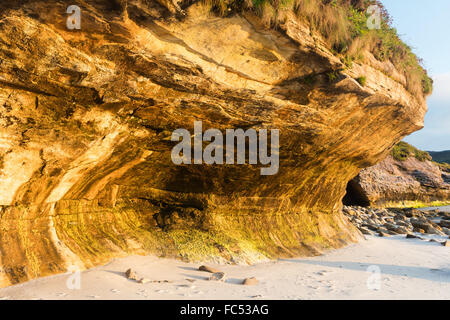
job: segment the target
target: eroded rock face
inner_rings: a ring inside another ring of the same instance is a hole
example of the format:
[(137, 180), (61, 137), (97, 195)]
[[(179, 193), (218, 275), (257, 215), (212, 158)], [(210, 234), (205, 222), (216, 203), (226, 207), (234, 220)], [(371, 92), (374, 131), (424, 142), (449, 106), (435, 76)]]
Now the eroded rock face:
[(372, 167), (364, 169), (360, 172), (358, 176), (349, 183), (347, 196), (344, 198), (344, 202), (363, 205), (384, 206), (398, 205), (404, 203), (421, 202), (425, 204), (437, 201), (445, 202), (450, 200), (450, 173), (442, 170), (437, 164), (430, 161), (421, 161), (412, 156), (403, 161), (395, 161), (392, 156), (388, 156), (386, 159)]
[[(6, 285), (66, 270), (72, 267), (84, 268), (108, 261), (111, 257), (132, 253), (153, 253), (190, 259), (224, 259), (236, 262), (250, 262), (273, 257), (317, 254), (328, 248), (338, 247), (358, 239), (360, 233), (339, 213), (347, 182), (362, 169), (383, 159), (390, 148), (404, 136), (422, 127), (426, 106), (423, 98), (411, 96), (402, 85), (375, 68), (381, 63), (355, 64), (348, 70), (307, 28), (292, 17), (276, 31), (264, 28), (253, 14), (216, 17), (196, 3), (186, 9), (186, 16), (180, 21), (157, 1), (128, 1), (127, 9), (106, 0), (79, 2), (82, 12), (82, 30), (66, 30), (66, 9), (74, 1), (10, 1), (0, 3), (0, 164), (0, 246), (1, 284)], [(258, 165), (173, 165), (169, 154), (175, 143), (170, 141), (172, 131), (180, 127), (193, 131), (194, 120), (203, 120), (204, 130), (211, 128), (280, 129), (280, 170), (276, 176), (261, 176)], [(368, 82), (362, 88), (354, 78), (365, 76)], [(329, 72), (338, 76), (330, 82)]]

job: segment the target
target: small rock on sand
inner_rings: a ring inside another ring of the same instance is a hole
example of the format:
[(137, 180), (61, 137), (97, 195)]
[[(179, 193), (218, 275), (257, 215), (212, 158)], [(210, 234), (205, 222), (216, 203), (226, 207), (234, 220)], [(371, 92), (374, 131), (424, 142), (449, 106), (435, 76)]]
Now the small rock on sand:
[(125, 273), (125, 277), (126, 275), (127, 279), (134, 280), (138, 281), (139, 280), (135, 272), (131, 269), (132, 268), (128, 269)]
[(203, 265), (201, 266), (200, 266), (198, 270), (201, 271), (203, 271), (211, 273), (220, 273), (221, 271), (214, 268)]
[(225, 281), (226, 277), (226, 276), (224, 272), (215, 272), (217, 273), (213, 273), (210, 277), (209, 280), (218, 281)]
[(150, 282), (157, 283), (171, 283), (174, 281), (170, 280), (154, 280)]
[(243, 280), (242, 284), (245, 285), (256, 285), (260, 282), (254, 277), (250, 277), (252, 278), (247, 278)]
[(446, 247), (450, 247), (450, 241), (444, 241), (446, 242), (442, 242), (442, 245)]
[(418, 238), (416, 235), (412, 234), (407, 234), (406, 238), (409, 239), (414, 239)]

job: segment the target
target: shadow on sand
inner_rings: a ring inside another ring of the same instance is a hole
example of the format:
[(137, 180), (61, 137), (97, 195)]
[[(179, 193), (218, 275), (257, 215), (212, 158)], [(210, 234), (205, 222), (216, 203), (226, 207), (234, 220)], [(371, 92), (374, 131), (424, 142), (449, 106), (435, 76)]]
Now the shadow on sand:
[[(354, 270), (364, 272), (368, 272), (367, 270), (369, 266), (378, 266), (382, 274), (415, 278), (444, 283), (450, 283), (450, 268), (448, 267), (434, 269), (418, 266), (402, 266), (390, 264), (381, 264), (371, 263), (364, 261), (357, 262), (351, 261), (324, 261), (308, 259), (280, 259), (280, 261), (292, 262), (296, 263), (343, 269)], [(413, 240), (415, 245), (420, 246), (440, 246), (440, 244), (416, 239), (405, 239), (396, 237), (391, 239), (393, 240), (411, 243)], [(443, 247), (444, 250), (448, 249)]]

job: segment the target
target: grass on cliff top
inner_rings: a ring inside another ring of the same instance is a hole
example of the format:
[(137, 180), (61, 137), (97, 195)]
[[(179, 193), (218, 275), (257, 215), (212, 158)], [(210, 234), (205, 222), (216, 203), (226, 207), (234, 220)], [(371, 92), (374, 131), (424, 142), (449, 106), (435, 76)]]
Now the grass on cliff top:
[(401, 141), (396, 145), (394, 147), (391, 151), (391, 154), (394, 159), (398, 161), (404, 161), (408, 159), (410, 157), (414, 157), (420, 161), (432, 160), (432, 159), (429, 153), (425, 151), (422, 151), (409, 144), (405, 142)]
[[(274, 27), (285, 18), (286, 12), (292, 11), (301, 19), (309, 24), (311, 28), (322, 35), (333, 52), (342, 55), (342, 60), (349, 66), (353, 61), (364, 60), (362, 52), (366, 50), (370, 52), (380, 61), (389, 61), (395, 66), (397, 70), (405, 76), (407, 82), (406, 87), (413, 94), (429, 95), (432, 91), (433, 82), (422, 65), (422, 61), (413, 53), (411, 48), (400, 39), (395, 28), (392, 27), (392, 20), (385, 8), (378, 0), (201, 0), (214, 11), (222, 15), (241, 11), (245, 9), (256, 11), (267, 25)], [(367, 8), (373, 4), (378, 5), (381, 9), (382, 20), (380, 29), (370, 30), (367, 26), (368, 19)]]

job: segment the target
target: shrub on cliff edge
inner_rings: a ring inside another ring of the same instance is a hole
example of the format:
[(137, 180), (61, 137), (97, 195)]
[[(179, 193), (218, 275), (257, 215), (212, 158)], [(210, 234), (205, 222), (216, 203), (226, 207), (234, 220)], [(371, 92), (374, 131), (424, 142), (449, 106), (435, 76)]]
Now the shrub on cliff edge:
[(391, 152), (391, 154), (394, 159), (398, 161), (404, 161), (408, 159), (410, 157), (414, 157), (420, 161), (422, 161), (422, 162), (427, 160), (431, 161), (432, 159), (429, 153), (425, 151), (422, 151), (409, 144), (405, 142), (402, 141), (395, 145)]

